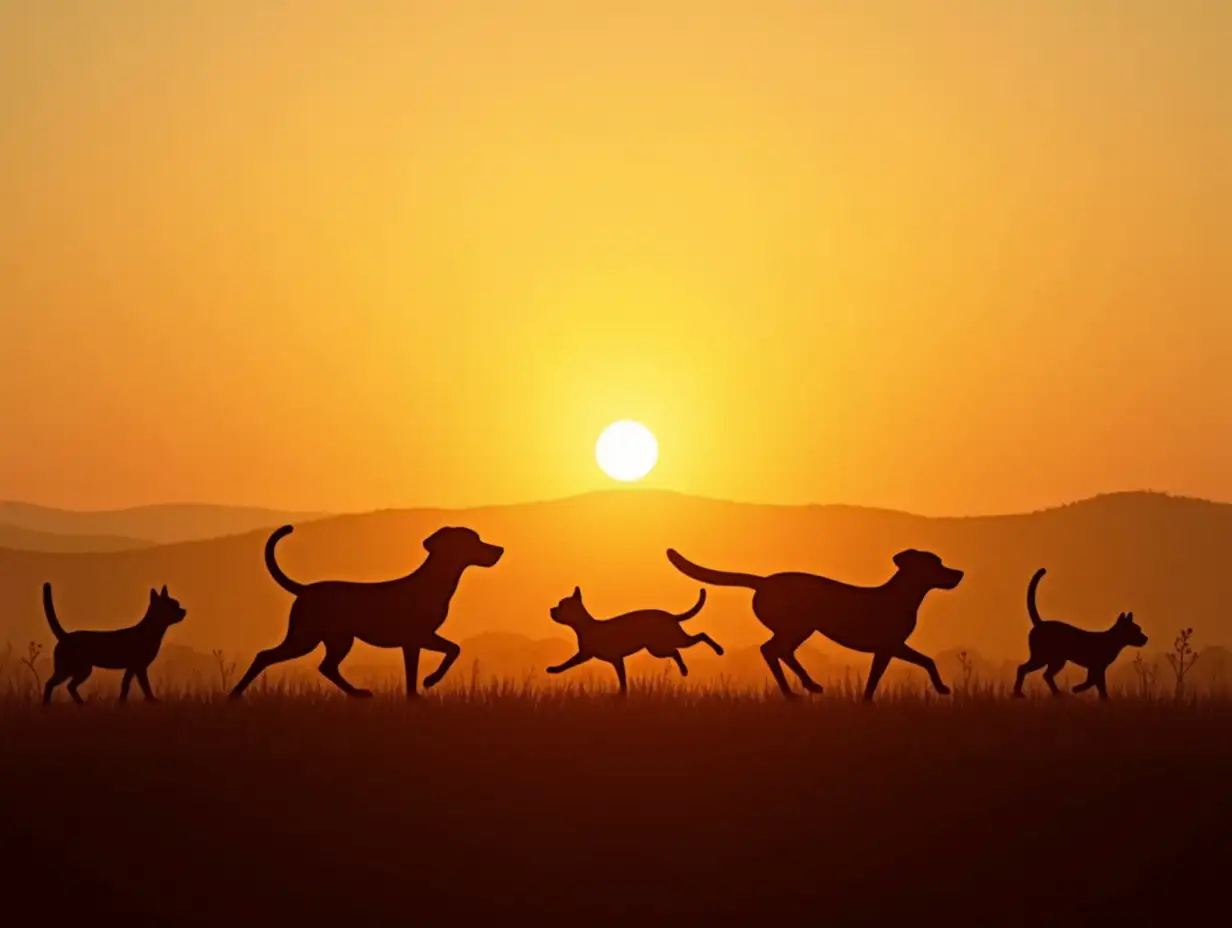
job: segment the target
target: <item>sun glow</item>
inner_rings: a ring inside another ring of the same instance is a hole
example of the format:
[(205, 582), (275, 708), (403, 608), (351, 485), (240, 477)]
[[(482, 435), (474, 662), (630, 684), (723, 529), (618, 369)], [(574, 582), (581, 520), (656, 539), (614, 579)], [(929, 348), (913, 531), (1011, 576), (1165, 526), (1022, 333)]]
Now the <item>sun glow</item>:
[(600, 468), (611, 478), (627, 482), (639, 480), (647, 475), (658, 461), (658, 443), (652, 432), (642, 424), (634, 421), (624, 420), (610, 424), (599, 436), (595, 449), (596, 460)]

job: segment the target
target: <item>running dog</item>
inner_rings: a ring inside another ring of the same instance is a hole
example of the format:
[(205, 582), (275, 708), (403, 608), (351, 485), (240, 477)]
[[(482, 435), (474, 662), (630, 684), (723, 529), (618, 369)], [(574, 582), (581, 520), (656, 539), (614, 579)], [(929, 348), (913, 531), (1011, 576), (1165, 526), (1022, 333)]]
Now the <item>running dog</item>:
[(265, 547), (265, 565), (276, 582), (295, 596), (284, 641), (272, 649), (260, 652), (230, 695), (235, 699), (269, 666), (306, 655), (323, 643), (327, 651), (319, 668), (321, 674), (350, 697), (371, 697), (371, 691), (354, 686), (341, 675), (340, 665), (357, 639), (377, 647), (402, 649), (408, 698), (416, 698), (418, 666), (421, 649), (444, 654), (441, 664), (422, 681), (425, 689), (437, 685), (460, 655), (459, 645), (438, 635), (464, 570), (470, 566), (492, 567), (502, 558), (504, 548), (484, 542), (474, 530), (462, 527), (443, 527), (422, 542), (429, 555), (417, 570), (401, 578), (375, 583), (330, 581), (302, 584), (291, 579), (280, 569), (274, 553), (278, 541), (294, 530), (286, 525), (272, 533)]
[(795, 650), (816, 631), (845, 647), (874, 655), (863, 698), (869, 703), (891, 659), (896, 658), (925, 668), (937, 693), (948, 696), (950, 690), (941, 679), (933, 659), (907, 646), (906, 641), (917, 625), (917, 612), (926, 594), (933, 589), (953, 590), (963, 578), (963, 571), (945, 566), (934, 553), (911, 549), (899, 552), (892, 559), (898, 570), (886, 583), (875, 587), (854, 586), (821, 576), (796, 571), (763, 576), (714, 570), (694, 564), (671, 548), (666, 555), (675, 567), (690, 578), (712, 585), (753, 588), (753, 613), (774, 635), (760, 649), (784, 697), (795, 698), (780, 665), (786, 663), (809, 693), (821, 693), (823, 688), (814, 681), (795, 657)]

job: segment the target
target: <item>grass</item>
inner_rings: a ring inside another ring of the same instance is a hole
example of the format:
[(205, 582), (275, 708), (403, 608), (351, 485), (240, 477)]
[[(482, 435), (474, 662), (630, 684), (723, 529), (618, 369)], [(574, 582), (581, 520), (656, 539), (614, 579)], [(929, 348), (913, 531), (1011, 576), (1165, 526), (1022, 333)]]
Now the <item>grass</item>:
[(255, 688), (242, 704), (224, 701), (219, 681), (157, 685), (165, 701), (119, 707), (95, 683), (91, 705), (38, 707), (29, 684), (0, 685), (0, 816), (12, 851), (4, 871), (32, 914), (121, 912), (142, 921), (199, 925), (298, 923), (384, 924), (424, 919), (537, 918), (545, 924), (767, 922), (791, 917), (832, 924), (883, 923), (904, 917), (964, 924), (1062, 924), (1094, 914), (1099, 924), (1132, 923), (1181, 895), (1193, 906), (1222, 885), (1232, 820), (1232, 703), (1222, 699), (1009, 700), (1001, 688), (974, 684), (945, 701), (911, 685), (888, 689), (872, 707), (859, 704), (859, 680), (834, 681), (825, 696), (789, 704), (764, 688), (682, 687), (656, 677), (635, 680), (632, 698), (620, 703), (606, 683), (545, 686), (528, 679), (484, 684), (461, 673), (451, 685), (411, 705), (391, 685), (368, 702), (348, 701), (303, 676), (288, 675)]

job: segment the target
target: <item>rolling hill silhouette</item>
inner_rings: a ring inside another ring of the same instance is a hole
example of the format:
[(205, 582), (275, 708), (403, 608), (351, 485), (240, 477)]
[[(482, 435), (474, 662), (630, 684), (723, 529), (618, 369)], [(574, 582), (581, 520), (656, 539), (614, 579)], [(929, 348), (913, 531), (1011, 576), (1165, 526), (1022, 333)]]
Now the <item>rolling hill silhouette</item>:
[[(508, 550), (497, 569), (462, 580), (446, 629), (454, 641), (503, 633), (543, 640), (559, 636), (546, 611), (578, 583), (596, 615), (607, 616), (646, 605), (681, 611), (695, 601), (698, 585), (676, 571), (663, 554), (668, 545), (708, 566), (761, 573), (803, 569), (862, 584), (878, 584), (892, 575), (891, 555), (907, 546), (932, 550), (967, 574), (960, 588), (925, 600), (913, 644), (934, 651), (971, 648), (992, 662), (1023, 658), (1026, 644), (1025, 586), (1036, 567), (1048, 567), (1048, 585), (1040, 593), (1040, 612), (1088, 628), (1107, 627), (1121, 610), (1132, 610), (1156, 649), (1167, 647), (1180, 626), (1194, 626), (1199, 646), (1232, 643), (1232, 619), (1225, 608), (1232, 586), (1223, 558), (1232, 547), (1232, 505), (1147, 493), (1117, 493), (1025, 515), (937, 518), (846, 506), (769, 506), (724, 502), (658, 491), (618, 490), (547, 502), (456, 511), (414, 510), (339, 516), (301, 524), (278, 552), (285, 571), (296, 580), (341, 579), (378, 580), (410, 572), (425, 556), (420, 541), (443, 524), (467, 524)], [(266, 574), (261, 551), (268, 533), (265, 529), (233, 536), (110, 553), (71, 554), (0, 550), (0, 641), (51, 640), (40, 610), (40, 584), (50, 580), (66, 627), (118, 627), (139, 617), (150, 587), (166, 583), (190, 612), (173, 641), (207, 653), (216, 648), (243, 656), (281, 640), (291, 599)], [(748, 590), (711, 588), (709, 602), (693, 623), (733, 651), (758, 645), (769, 635), (752, 615)], [(844, 653), (816, 636), (808, 643), (819, 655)], [(380, 653), (357, 648), (352, 663), (363, 664)], [(459, 671), (475, 656), (464, 651)]]
[[(324, 517), (324, 513), (287, 512), (249, 507), (238, 507), (204, 504), (173, 504), (144, 506), (118, 510), (72, 511), (16, 502), (0, 502), (0, 525), (50, 535), (116, 537), (132, 541), (165, 544), (231, 535), (279, 525), (289, 522), (302, 522)], [(0, 535), (0, 548), (9, 546)]]
[(0, 549), (5, 549), (52, 553), (69, 553), (110, 552), (154, 546), (158, 543), (146, 539), (128, 538), (116, 535), (59, 534), (34, 530), (0, 523)]

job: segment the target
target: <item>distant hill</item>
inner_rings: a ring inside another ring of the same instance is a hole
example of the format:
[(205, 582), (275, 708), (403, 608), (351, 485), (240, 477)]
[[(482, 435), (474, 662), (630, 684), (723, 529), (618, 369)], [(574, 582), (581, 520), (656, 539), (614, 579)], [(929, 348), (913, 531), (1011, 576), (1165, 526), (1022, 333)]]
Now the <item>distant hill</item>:
[(156, 543), (147, 540), (106, 535), (59, 534), (37, 531), (0, 523), (0, 548), (27, 551), (55, 553), (110, 552), (151, 546)]
[[(443, 524), (468, 524), (508, 550), (498, 567), (465, 575), (443, 633), (455, 641), (501, 633), (572, 642), (571, 634), (550, 622), (547, 610), (579, 583), (588, 605), (599, 617), (649, 605), (678, 610), (693, 604), (699, 586), (673, 569), (663, 554), (669, 545), (704, 565), (759, 573), (806, 569), (858, 584), (878, 584), (892, 575), (892, 554), (908, 546), (932, 550), (967, 573), (957, 590), (928, 595), (912, 644), (932, 654), (968, 648), (994, 667), (1026, 657), (1025, 587), (1038, 566), (1049, 568), (1038, 595), (1042, 614), (1089, 628), (1107, 627), (1121, 610), (1132, 610), (1151, 639), (1150, 651), (1168, 648), (1179, 627), (1195, 627), (1195, 646), (1232, 645), (1232, 574), (1225, 565), (1232, 543), (1232, 506), (1144, 492), (1113, 494), (1030, 514), (939, 519), (847, 506), (764, 506), (723, 502), (658, 491), (621, 490), (549, 502), (458, 511), (414, 510), (331, 517), (303, 524), (280, 547), (281, 564), (293, 578), (376, 580), (404, 574), (422, 562), (422, 539)], [(40, 584), (52, 580), (62, 620), (70, 628), (111, 627), (134, 620), (142, 610), (149, 587), (167, 583), (190, 613), (167, 640), (208, 653), (216, 648), (245, 657), (282, 639), (290, 599), (266, 574), (261, 552), (268, 533), (265, 528), (234, 536), (98, 555), (0, 551), (0, 639), (50, 641), (39, 604)], [(689, 625), (708, 632), (732, 652), (754, 648), (769, 636), (751, 614), (749, 590), (712, 588), (707, 606)], [(828, 660), (844, 652), (816, 636), (808, 644)], [(369, 661), (371, 653), (357, 648), (353, 661)], [(463, 653), (460, 670), (475, 656)]]
[[(13, 502), (0, 502), (0, 525), (51, 535), (110, 537), (163, 544), (233, 535), (292, 522), (301, 522), (323, 517), (321, 513), (283, 512), (265, 509), (197, 504), (158, 505), (106, 511), (71, 511)], [(0, 534), (0, 547), (11, 547), (3, 539)]]

